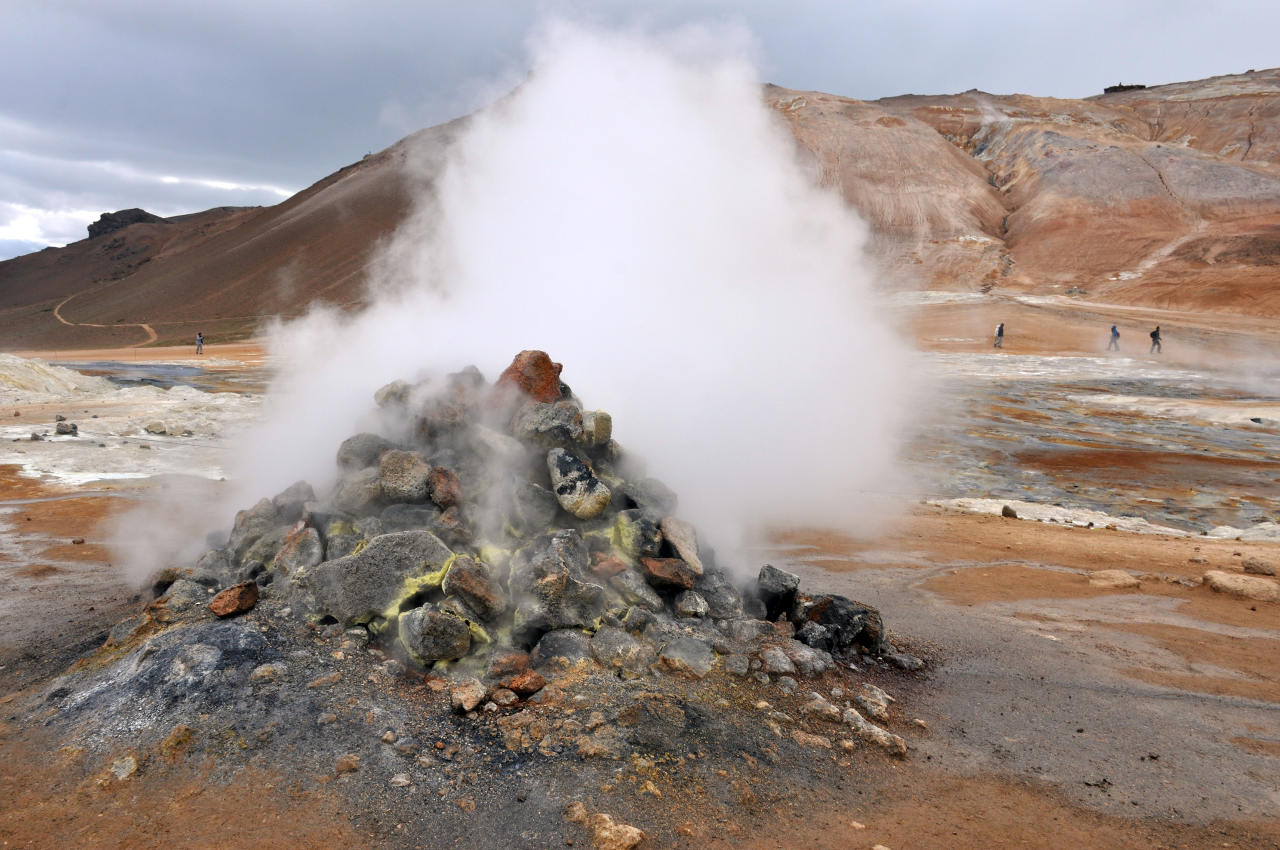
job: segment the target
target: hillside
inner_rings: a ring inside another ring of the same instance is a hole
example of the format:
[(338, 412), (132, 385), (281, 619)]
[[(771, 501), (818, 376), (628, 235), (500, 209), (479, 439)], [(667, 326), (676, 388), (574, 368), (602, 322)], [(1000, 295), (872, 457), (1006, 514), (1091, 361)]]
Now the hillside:
[[(790, 128), (823, 182), (836, 188), (873, 225), (873, 251), (891, 288), (1086, 295), (1089, 301), (1269, 316), (1280, 316), (1280, 68), (1069, 100), (971, 92), (946, 96), (907, 95), (870, 102), (767, 86), (763, 96)], [(261, 209), (223, 210), (130, 225), (109, 234), (0, 263), (0, 349), (86, 347), (184, 341), (200, 330), (222, 339), (251, 334), (267, 316), (296, 314), (317, 300), (349, 306), (362, 298), (365, 262), (410, 209), (407, 158), (413, 156), (428, 190), (461, 121), (421, 131), (324, 179), (279, 205)]]

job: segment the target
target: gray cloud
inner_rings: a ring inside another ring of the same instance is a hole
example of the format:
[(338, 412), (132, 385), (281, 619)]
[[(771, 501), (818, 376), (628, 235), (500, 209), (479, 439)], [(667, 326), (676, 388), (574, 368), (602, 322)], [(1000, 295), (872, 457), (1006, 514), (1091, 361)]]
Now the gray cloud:
[[(697, 0), (512, 3), (495, 0), (367, 3), (354, 0), (229, 0), (223, 3), (66, 0), (0, 0), (0, 71), (6, 81), (0, 101), (0, 258), (13, 251), (13, 203), (55, 214), (136, 206), (171, 213), (227, 204), (274, 203), (272, 192), (222, 189), (196, 183), (165, 184), (149, 178), (165, 175), (247, 186), (301, 188), (412, 131), (472, 110), (521, 78), (528, 67), (527, 38), (540, 19), (555, 13), (608, 25), (664, 29), (695, 22), (741, 22), (758, 40), (754, 52), (763, 79), (793, 88), (814, 89), (867, 99), (909, 92), (946, 94), (968, 88), (1081, 98), (1119, 81), (1154, 84), (1234, 72), (1274, 64), (1273, 37), (1280, 26), (1280, 8), (1265, 2), (1089, 2), (1031, 5), (1003, 0), (943, 4), (906, 0), (857, 3)], [(67, 239), (62, 233), (24, 242)], [(113, 168), (88, 168), (85, 163), (111, 163)]]

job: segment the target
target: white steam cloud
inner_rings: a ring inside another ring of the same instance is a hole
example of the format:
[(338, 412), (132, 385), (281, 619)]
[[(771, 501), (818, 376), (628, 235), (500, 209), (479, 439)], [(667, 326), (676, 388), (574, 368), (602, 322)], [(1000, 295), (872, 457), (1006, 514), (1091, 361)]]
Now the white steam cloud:
[(766, 107), (740, 32), (685, 31), (670, 37), (610, 33), (556, 23), (536, 41), (534, 72), (516, 92), (472, 119), (451, 149), (444, 174), (387, 246), (376, 276), (381, 297), (356, 317), (321, 311), (274, 330), (269, 341), (280, 368), (267, 399), (268, 419), (235, 470), (242, 506), (304, 477), (320, 490), (333, 481), (335, 449), (342, 439), (373, 424), (372, 392), (387, 381), (477, 365), (491, 381), (521, 349), (543, 349), (564, 365), (563, 378), (589, 408), (610, 411), (619, 443), (680, 494), (680, 513), (714, 543), (731, 548), (764, 523), (857, 527), (897, 484), (896, 459), (911, 394), (911, 355), (878, 306), (864, 244), (868, 229), (836, 194), (817, 188), (783, 122)]

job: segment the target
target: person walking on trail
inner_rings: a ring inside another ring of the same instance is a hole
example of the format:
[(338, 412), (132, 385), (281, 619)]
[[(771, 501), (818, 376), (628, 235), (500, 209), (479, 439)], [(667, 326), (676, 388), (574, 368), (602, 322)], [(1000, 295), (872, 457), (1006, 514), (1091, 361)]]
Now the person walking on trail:
[(199, 355), (203, 353), (204, 341), (204, 336), (202, 332), (198, 332), (196, 336), (196, 354)]
[(994, 339), (993, 348), (1003, 348), (1004, 330), (1005, 327), (1003, 321), (996, 326), (994, 333)]
[(1157, 325), (1154, 330), (1149, 334), (1152, 341), (1149, 353), (1162, 353), (1162, 349), (1160, 327)]
[(1118, 341), (1120, 336), (1117, 326), (1113, 324), (1110, 331), (1110, 339), (1107, 350), (1112, 350), (1119, 351), (1119, 345)]

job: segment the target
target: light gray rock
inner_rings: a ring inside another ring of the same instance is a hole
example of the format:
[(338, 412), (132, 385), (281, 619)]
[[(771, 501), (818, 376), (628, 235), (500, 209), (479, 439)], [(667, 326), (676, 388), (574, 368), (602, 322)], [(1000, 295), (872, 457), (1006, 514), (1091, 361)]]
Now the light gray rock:
[(610, 505), (611, 494), (608, 487), (595, 476), (588, 465), (575, 454), (562, 448), (554, 448), (547, 454), (547, 463), (553, 491), (560, 504), (567, 512), (580, 519), (589, 519), (599, 515)]
[(356, 471), (376, 464), (382, 452), (394, 448), (392, 443), (379, 435), (368, 433), (362, 433), (350, 437), (341, 444), (337, 453), (337, 464), (343, 471)]
[(635, 568), (630, 567), (615, 575), (609, 579), (610, 586), (617, 591), (628, 605), (638, 606), (649, 611), (658, 612), (663, 610), (663, 600)]
[(859, 694), (855, 695), (854, 700), (863, 711), (870, 717), (881, 722), (889, 722), (889, 705), (896, 700), (881, 689), (868, 683), (864, 683)]
[(700, 618), (707, 616), (709, 612), (709, 607), (705, 599), (699, 594), (693, 591), (684, 591), (677, 595), (675, 602), (676, 613), (681, 617), (689, 618), (693, 617)]
[(379, 483), (383, 500), (390, 503), (421, 503), (427, 500), (428, 492), (428, 478), (431, 472), (431, 467), (419, 452), (391, 449), (382, 453), (378, 462)]
[(683, 636), (670, 641), (664, 645), (659, 655), (659, 659), (663, 666), (670, 670), (691, 675), (697, 678), (702, 678), (710, 671), (714, 664), (715, 656), (710, 646), (704, 641), (692, 636)]
[(851, 727), (857, 736), (873, 744), (898, 757), (905, 757), (907, 753), (906, 743), (901, 737), (888, 732), (867, 720), (856, 710), (852, 708), (846, 708), (842, 715), (843, 722)]
[(700, 577), (704, 572), (704, 565), (699, 557), (696, 530), (692, 524), (670, 516), (664, 518), (661, 522), (661, 530), (663, 538), (674, 548), (679, 557), (684, 560)]
[(511, 424), (512, 435), (519, 441), (547, 448), (557, 447), (566, 448), (581, 443), (583, 436), (582, 414), (577, 406), (565, 399), (552, 403), (533, 403), (524, 405), (515, 415)]
[(382, 507), (382, 496), (381, 481), (377, 467), (367, 467), (345, 477), (338, 482), (330, 500), (337, 510), (356, 516), (374, 513)]
[(768, 646), (759, 653), (761, 668), (764, 672), (774, 674), (794, 674), (797, 668), (780, 646)]
[(591, 654), (599, 664), (607, 669), (639, 672), (648, 668), (656, 659), (655, 649), (650, 643), (638, 639), (621, 629), (607, 626), (598, 630), (591, 638), (590, 645)]
[(236, 515), (231, 533), (226, 547), (231, 553), (236, 564), (240, 563), (248, 550), (261, 536), (278, 527), (282, 523), (277, 509), (270, 499), (262, 499), (250, 509), (239, 511)]
[(292, 523), (303, 517), (304, 508), (307, 503), (315, 501), (316, 495), (310, 484), (304, 481), (298, 481), (275, 496), (272, 500), (282, 523)]
[(272, 569), (280, 570), (286, 575), (292, 575), (300, 570), (315, 566), (324, 560), (324, 548), (318, 530), (308, 527), (303, 528), (289, 534), (276, 554), (271, 564)]

